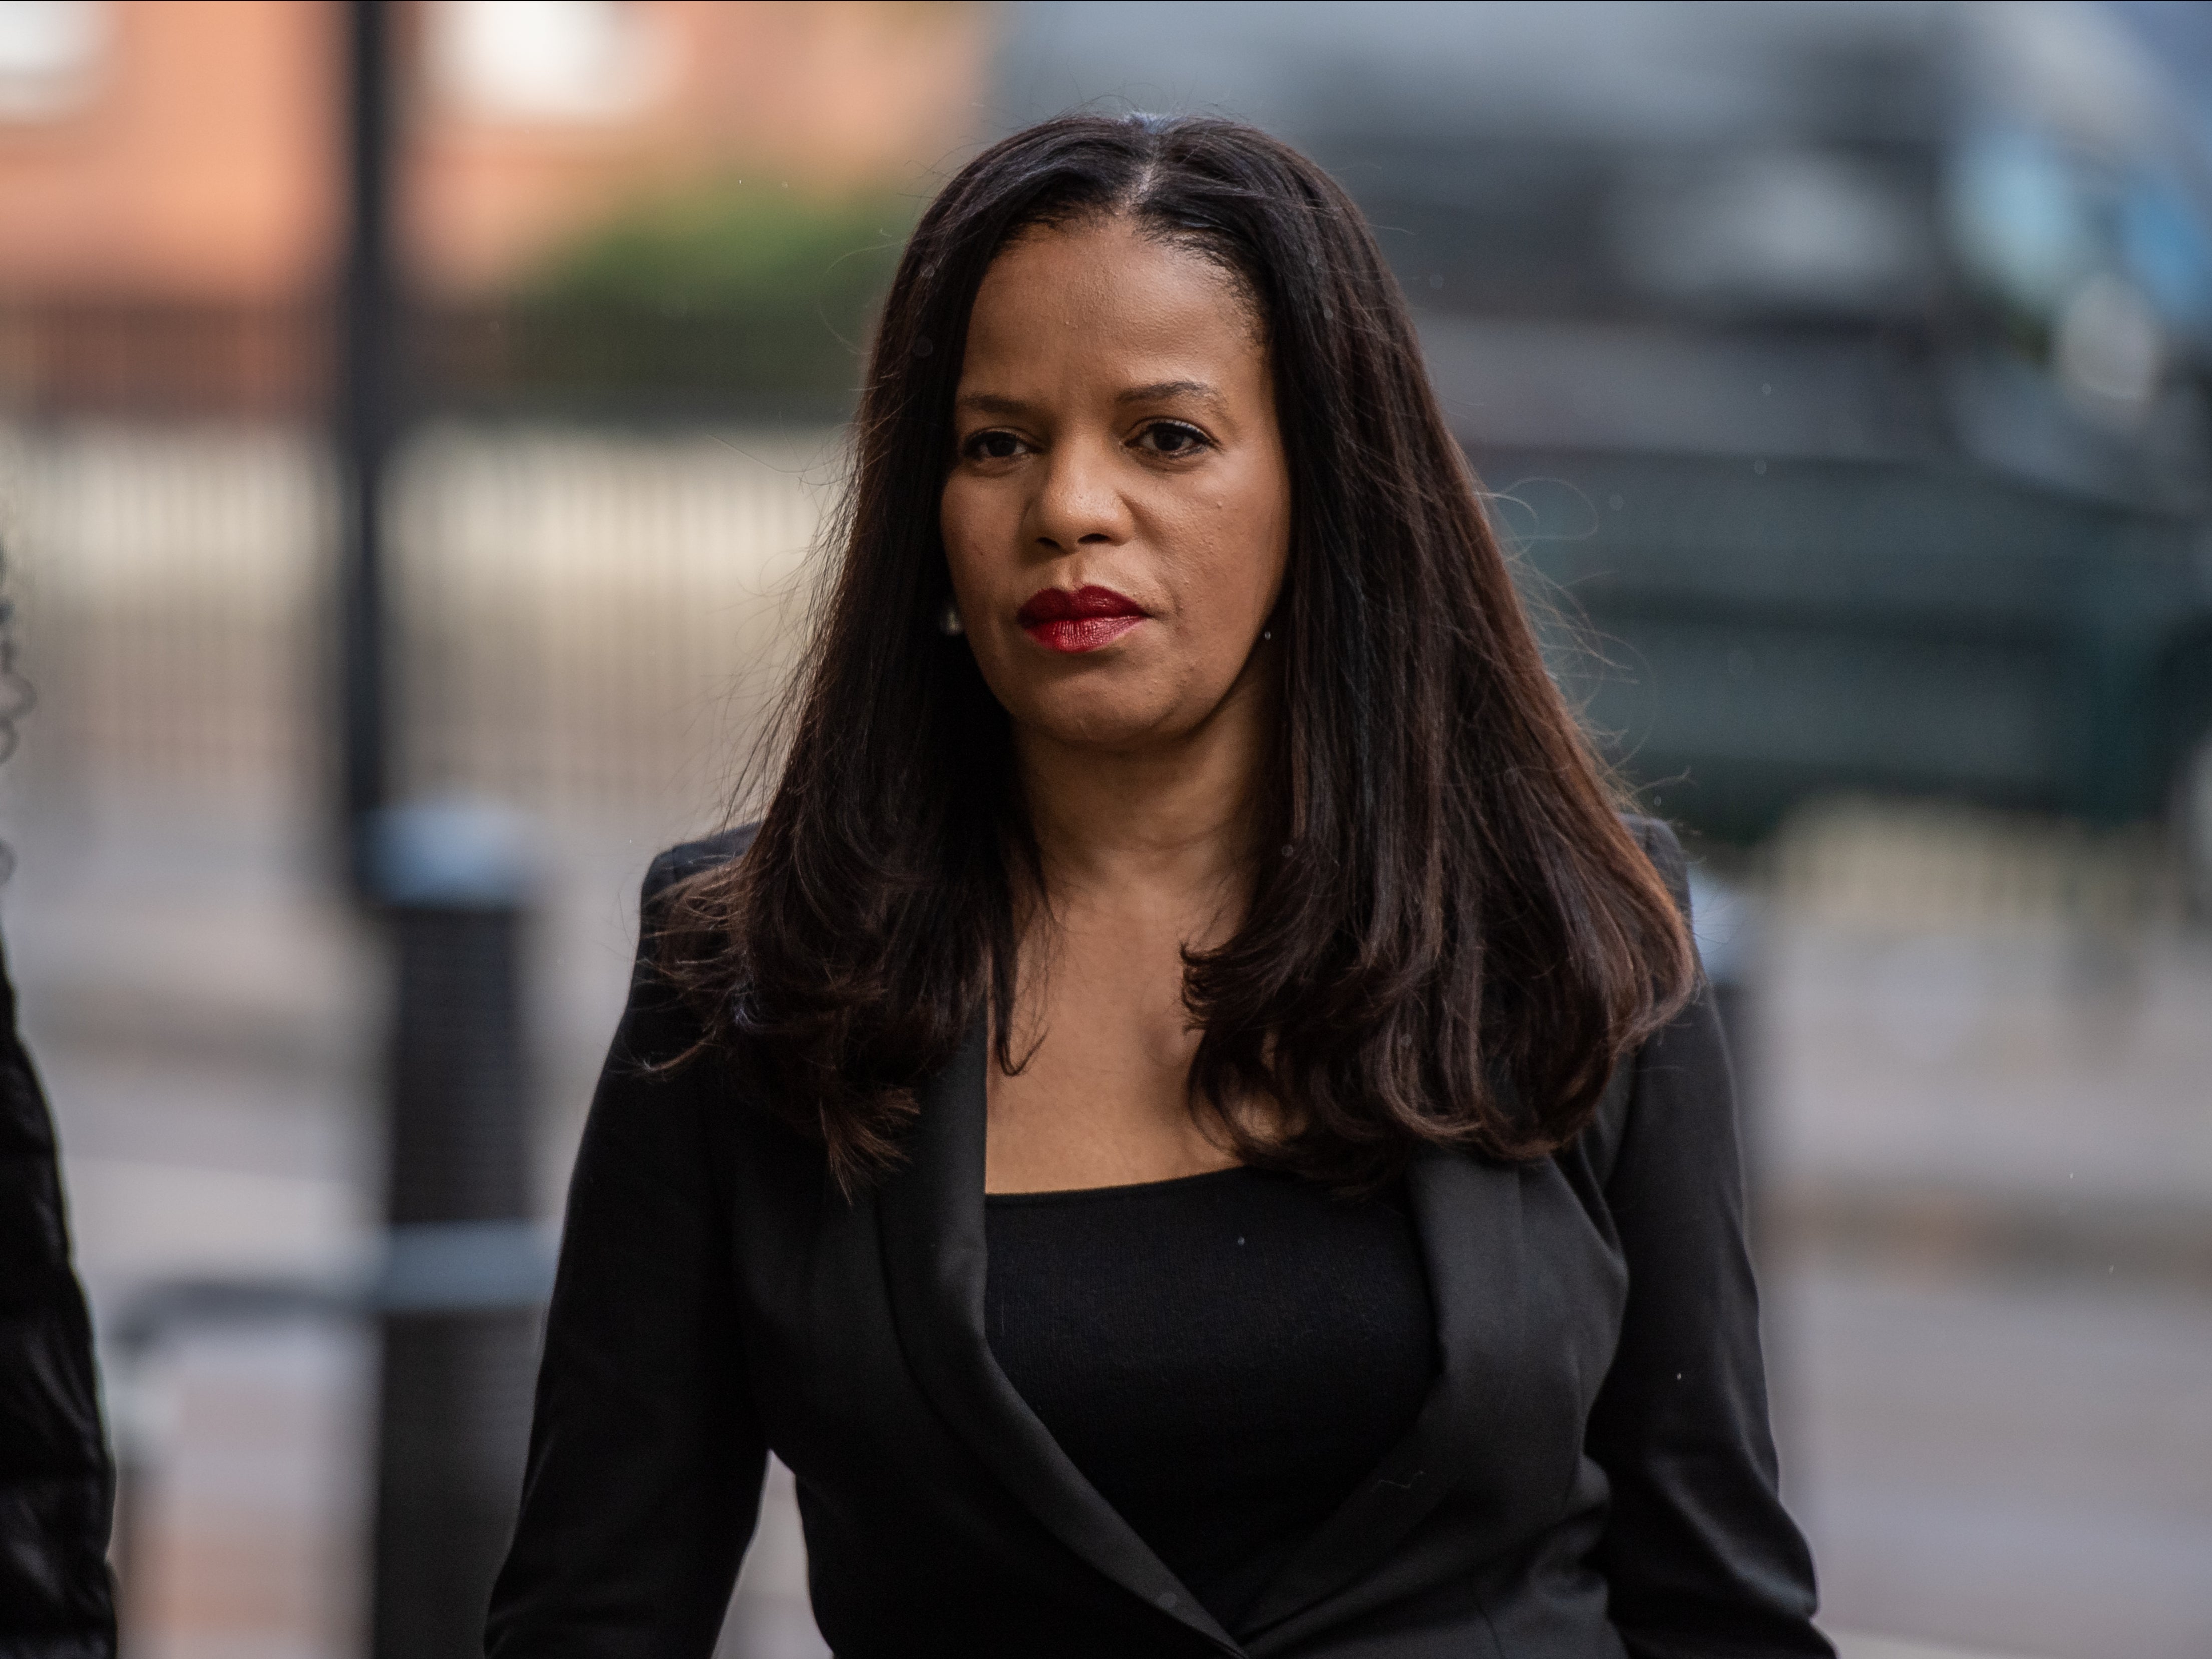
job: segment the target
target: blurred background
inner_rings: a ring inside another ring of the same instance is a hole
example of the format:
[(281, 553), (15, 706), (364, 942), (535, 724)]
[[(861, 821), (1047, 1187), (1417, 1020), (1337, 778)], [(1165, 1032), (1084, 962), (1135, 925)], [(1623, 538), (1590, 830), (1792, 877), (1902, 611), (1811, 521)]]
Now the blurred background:
[[(2175, 0), (2030, 3), (726, 3), (684, 0), (0, 0), (0, 531), (16, 672), (37, 696), (0, 792), (14, 873), (0, 898), (27, 1036), (51, 1091), (124, 1479), (116, 1550), (132, 1659), (331, 1659), (469, 1651), (401, 1614), (482, 1598), (526, 1431), (531, 1323), (574, 1137), (627, 982), (638, 879), (653, 851), (718, 823), (760, 713), (802, 634), (872, 306), (921, 207), (981, 142), (1068, 106), (1218, 111), (1258, 120), (1315, 154), (1365, 207), (1419, 315), (1433, 375), (1545, 617), (1557, 668), (1646, 801), (1694, 844), (1704, 944), (1739, 1048), (1784, 1478), (1821, 1563), (1827, 1621), (1863, 1659), (1954, 1651), (2031, 1659), (2206, 1659), (2212, 1618), (2212, 9)], [(817, 1656), (787, 1476), (775, 1477), (723, 1644), (725, 1659)], [(473, 1042), (493, 1083), (434, 1099), (409, 1058)]]

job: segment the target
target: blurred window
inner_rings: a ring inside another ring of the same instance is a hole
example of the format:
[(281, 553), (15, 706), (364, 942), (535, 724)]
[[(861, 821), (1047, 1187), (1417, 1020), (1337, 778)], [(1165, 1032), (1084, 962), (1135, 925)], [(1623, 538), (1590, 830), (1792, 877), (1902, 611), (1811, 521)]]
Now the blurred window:
[(2185, 383), (2212, 354), (2212, 238), (2204, 209), (2167, 168), (2139, 155), (2094, 153), (2015, 119), (1968, 131), (1950, 161), (1950, 217), (1961, 270), (1984, 295), (2047, 340), (2047, 365), (2075, 409), (2119, 430), (2152, 436), (2154, 411), (2197, 395)]
[(1615, 243), (1624, 265), (1638, 284), (1667, 299), (1694, 305), (1765, 311), (1869, 313), (1911, 301), (1925, 260), (1923, 239), (1907, 194), (1876, 165), (1848, 154), (1808, 149), (1766, 149), (1633, 169), (1626, 179), (1615, 217)]
[(92, 94), (107, 41), (109, 18), (104, 0), (0, 0), (0, 121), (39, 121), (66, 115), (83, 104)]
[(435, 0), (430, 10), (428, 48), (433, 72), (447, 94), (479, 120), (524, 124), (609, 124), (632, 118), (653, 105), (667, 82), (674, 58), (661, 19), (631, 0)]
[(2081, 168), (2046, 138), (2028, 130), (2007, 126), (1972, 134), (1954, 153), (1950, 185), (1950, 216), (1960, 261), (1970, 276), (2013, 308), (2042, 319), (2052, 317), (2102, 261), (2093, 199)]
[(2200, 212), (2172, 179), (2146, 173), (2133, 179), (2121, 207), (2120, 235), (2123, 259), (2128, 270), (2170, 326), (2204, 339), (2212, 338), (2212, 234)]

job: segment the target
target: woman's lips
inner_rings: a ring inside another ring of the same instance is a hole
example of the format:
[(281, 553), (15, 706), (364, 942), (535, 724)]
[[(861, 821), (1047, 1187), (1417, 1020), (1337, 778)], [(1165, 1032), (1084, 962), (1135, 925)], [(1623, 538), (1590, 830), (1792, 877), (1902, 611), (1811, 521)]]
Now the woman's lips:
[(1049, 587), (1032, 595), (1017, 614), (1017, 621), (1029, 636), (1048, 649), (1064, 653), (1079, 653), (1097, 650), (1115, 640), (1147, 618), (1145, 611), (1133, 601), (1113, 590), (1093, 586), (1070, 592)]

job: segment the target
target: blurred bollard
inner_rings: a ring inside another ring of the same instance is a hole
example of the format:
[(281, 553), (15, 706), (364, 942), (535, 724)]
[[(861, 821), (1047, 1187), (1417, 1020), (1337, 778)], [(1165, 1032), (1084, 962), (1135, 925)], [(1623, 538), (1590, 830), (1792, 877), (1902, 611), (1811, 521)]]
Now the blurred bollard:
[(537, 1233), (529, 1226), (528, 1107), (519, 964), (528, 877), (515, 824), (501, 814), (464, 805), (400, 808), (380, 815), (373, 838), (373, 868), (395, 957), (396, 988), (388, 1074), (387, 1255), (379, 1300), (384, 1307), (372, 1616), (374, 1659), (464, 1659), (479, 1653), (486, 1598), (512, 1528), (527, 1437), (537, 1340)]

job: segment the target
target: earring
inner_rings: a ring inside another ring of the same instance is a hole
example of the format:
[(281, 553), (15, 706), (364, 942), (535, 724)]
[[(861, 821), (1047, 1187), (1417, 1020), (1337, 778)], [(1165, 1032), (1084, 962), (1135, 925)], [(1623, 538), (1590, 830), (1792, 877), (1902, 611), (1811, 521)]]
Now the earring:
[(964, 626), (958, 612), (956, 601), (948, 597), (938, 620), (939, 630), (947, 637), (956, 637), (964, 634)]

